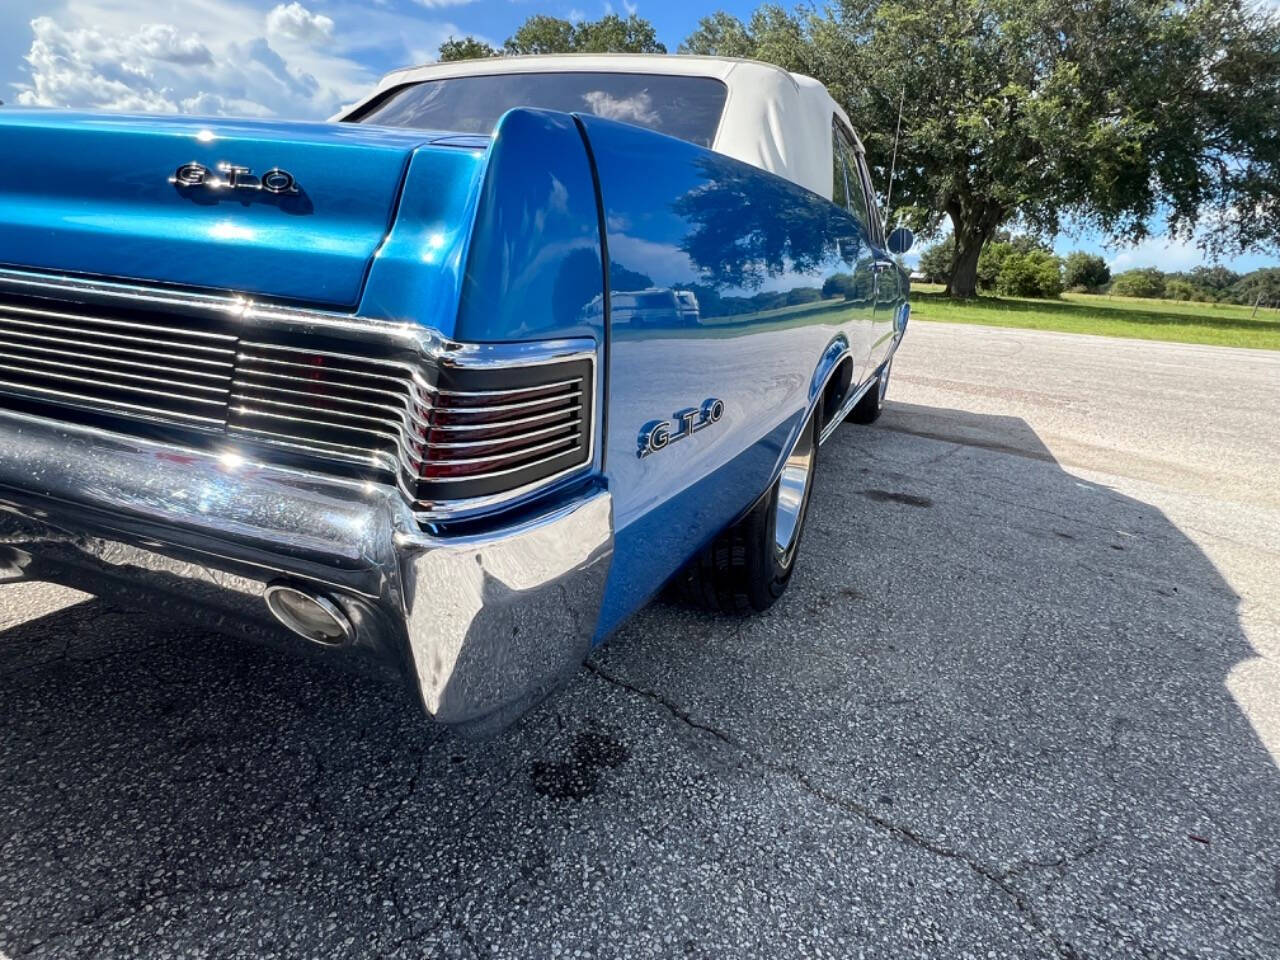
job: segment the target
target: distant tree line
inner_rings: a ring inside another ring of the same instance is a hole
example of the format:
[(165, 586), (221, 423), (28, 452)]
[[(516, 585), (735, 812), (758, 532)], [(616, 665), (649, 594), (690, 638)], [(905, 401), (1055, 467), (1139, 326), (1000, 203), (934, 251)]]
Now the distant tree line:
[[(1068, 221), (1122, 242), (1142, 241), (1158, 219), (1174, 238), (1193, 238), (1219, 253), (1280, 249), (1280, 8), (1241, 0), (1111, 0), (1099, 4), (1070, 0), (952, 0), (837, 0), (790, 9), (766, 2), (745, 21), (722, 11), (705, 16), (678, 52), (754, 58), (820, 79), (847, 111), (862, 136), (878, 187), (886, 189), (901, 104), (903, 111), (890, 222), (905, 222), (927, 237), (949, 220), (953, 239), (945, 275), (950, 295), (964, 298), (995, 286), (1053, 295), (1052, 254), (1044, 249), (989, 250), (1011, 224), (1048, 239)], [(498, 48), (474, 37), (450, 38), (439, 48), (442, 61), (505, 55), (577, 52), (666, 53), (652, 25), (641, 17), (612, 15), (578, 22), (542, 15), (532, 16)], [(1074, 287), (1062, 263), (1062, 286)]]
[[(1241, 274), (1219, 265), (1202, 266), (1181, 272), (1164, 272), (1154, 267), (1134, 268), (1113, 276), (1103, 257), (1082, 251), (1071, 252), (1064, 258), (1054, 255), (1049, 247), (1036, 238), (1025, 234), (1014, 236), (1002, 231), (984, 249), (977, 266), (977, 289), (984, 293), (1006, 296), (1054, 298), (1066, 290), (1091, 293), (1109, 293), (1119, 296), (1267, 306), (1280, 306), (1280, 268), (1264, 268)], [(917, 269), (931, 283), (946, 283), (954, 256), (954, 239), (950, 236), (922, 251)]]
[(1251, 306), (1280, 306), (1280, 268), (1264, 268), (1241, 274), (1220, 266), (1201, 266), (1182, 272), (1163, 272), (1154, 267), (1138, 268), (1117, 274), (1107, 291), (1115, 295), (1213, 303), (1230, 303)]
[(529, 17), (498, 49), (470, 35), (459, 39), (450, 36), (439, 48), (439, 60), (444, 61), (480, 59), (505, 55), (525, 55), (571, 53), (666, 53), (667, 49), (657, 38), (656, 31), (650, 22), (633, 14), (624, 19), (615, 14), (609, 14), (596, 21), (581, 20), (577, 22), (540, 14)]

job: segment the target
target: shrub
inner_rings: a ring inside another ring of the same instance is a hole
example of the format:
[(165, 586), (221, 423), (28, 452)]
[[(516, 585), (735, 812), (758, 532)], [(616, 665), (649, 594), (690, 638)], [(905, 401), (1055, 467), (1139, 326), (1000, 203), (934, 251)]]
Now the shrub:
[(1178, 278), (1166, 280), (1164, 288), (1164, 296), (1169, 299), (1182, 301), (1203, 300), (1209, 299), (1205, 294), (1189, 281)]
[(995, 284), (998, 293), (1005, 296), (1055, 298), (1061, 294), (1063, 287), (1061, 259), (1040, 249), (1025, 253), (1010, 252), (1003, 259)]
[(1104, 259), (1100, 256), (1080, 251), (1074, 251), (1065, 259), (1064, 274), (1065, 287), (1072, 289), (1080, 289), (1090, 292), (1095, 292), (1105, 287), (1111, 278), (1110, 271)]
[(1113, 294), (1119, 296), (1142, 298), (1161, 298), (1165, 293), (1165, 276), (1160, 270), (1152, 267), (1129, 270), (1116, 276), (1109, 291)]
[(988, 291), (997, 289), (997, 279), (1006, 258), (1015, 253), (1013, 246), (1009, 242), (996, 241), (985, 244), (980, 254), (977, 267), (977, 284), (979, 288)]

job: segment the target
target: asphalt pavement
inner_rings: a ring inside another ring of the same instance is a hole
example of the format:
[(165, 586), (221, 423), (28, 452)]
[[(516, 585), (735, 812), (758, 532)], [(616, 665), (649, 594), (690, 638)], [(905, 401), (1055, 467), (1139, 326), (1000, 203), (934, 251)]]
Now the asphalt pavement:
[(815, 499), (792, 588), (767, 616), (722, 620), (658, 602), (637, 615), (560, 694), (503, 737), (472, 743), (425, 723), (396, 684), (119, 610), (111, 602), (44, 585), (0, 586), (0, 957), (1110, 957), (1280, 957), (1280, 354), (917, 322), (897, 359), (887, 412), (875, 427), (843, 426), (821, 451)]

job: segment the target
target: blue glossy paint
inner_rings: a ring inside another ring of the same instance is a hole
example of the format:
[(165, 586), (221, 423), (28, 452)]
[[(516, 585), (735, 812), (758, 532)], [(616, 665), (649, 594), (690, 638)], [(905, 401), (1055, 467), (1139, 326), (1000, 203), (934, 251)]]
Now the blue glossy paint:
[[(873, 247), (866, 228), (845, 210), (781, 178), (695, 146), (634, 127), (592, 117), (582, 117), (603, 189), (610, 265), (611, 340), (606, 477), (614, 498), (616, 547), (598, 640), (649, 599), (691, 556), (770, 487), (791, 444), (817, 402), (827, 373), (847, 357), (853, 364), (855, 384), (872, 375), (892, 344), (893, 316), (902, 293), (896, 269), (877, 273), (872, 266), (888, 254)], [(700, 404), (710, 396), (725, 401), (722, 421), (661, 453), (637, 458), (637, 432), (648, 422)]]
[[(879, 369), (907, 324), (906, 277), (852, 214), (784, 179), (676, 139), (601, 118), (522, 109), (506, 114), (492, 138), (387, 130), (371, 126), (94, 116), (32, 111), (0, 111), (0, 264), (209, 288), (351, 308), (363, 317), (420, 323), (452, 341), (482, 343), (586, 337), (598, 344), (595, 483), (606, 483), (613, 495), (615, 550), (597, 641), (646, 602), (686, 561), (770, 487), (800, 429), (819, 404), (828, 375), (848, 363), (855, 388)], [(222, 160), (263, 171), (276, 165), (291, 170), (306, 193), (295, 204), (263, 197), (198, 203), (166, 182), (179, 163)], [(662, 452), (637, 457), (640, 430), (712, 398), (725, 404), (721, 419)]]
[(434, 156), (423, 165), (421, 149), (412, 161), (396, 223), (374, 261), (360, 314), (392, 319), (416, 319), (455, 341), (473, 343), (584, 337), (603, 342), (603, 274), (599, 220), (593, 178), (582, 136), (571, 115), (521, 108), (505, 114), (492, 138), (456, 138), (453, 157)]
[[(429, 134), (338, 124), (86, 114), (5, 108), (0, 121), (0, 263), (31, 268), (218, 289), (348, 307), (356, 305), (370, 259), (387, 232), (409, 155)], [(302, 192), (296, 198), (234, 192), (216, 197), (207, 191), (180, 192), (167, 180), (181, 164), (195, 161), (211, 168), (224, 161), (251, 168), (257, 174), (278, 166), (294, 174)]]
[(361, 315), (381, 319), (420, 323), (451, 339), (455, 339), (458, 306), (477, 195), (485, 172), (487, 141), (472, 148), (422, 149), (416, 152), (410, 164), (395, 222), (373, 261), (359, 309)]
[(519, 109), (506, 113), (495, 131), (471, 235), (455, 336), (463, 343), (577, 337), (603, 338), (603, 314), (598, 308), (604, 289), (598, 210), (591, 170), (581, 133), (572, 116), (550, 111)]

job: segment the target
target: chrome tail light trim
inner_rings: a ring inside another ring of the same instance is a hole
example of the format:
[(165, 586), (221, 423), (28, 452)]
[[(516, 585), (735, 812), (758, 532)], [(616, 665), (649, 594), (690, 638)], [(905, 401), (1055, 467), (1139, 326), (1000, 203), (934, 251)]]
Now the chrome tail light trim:
[(191, 444), (206, 447), (217, 434), (250, 457), (284, 456), (290, 465), (343, 477), (369, 472), (397, 486), (421, 523), (468, 517), (526, 499), (571, 475), (589, 472), (595, 458), (596, 342), (587, 339), (483, 345), (453, 343), (420, 326), (254, 303), (249, 300), (0, 270), (0, 406), (50, 416), (109, 418), (108, 428), (125, 434), (157, 426), (192, 432)]

